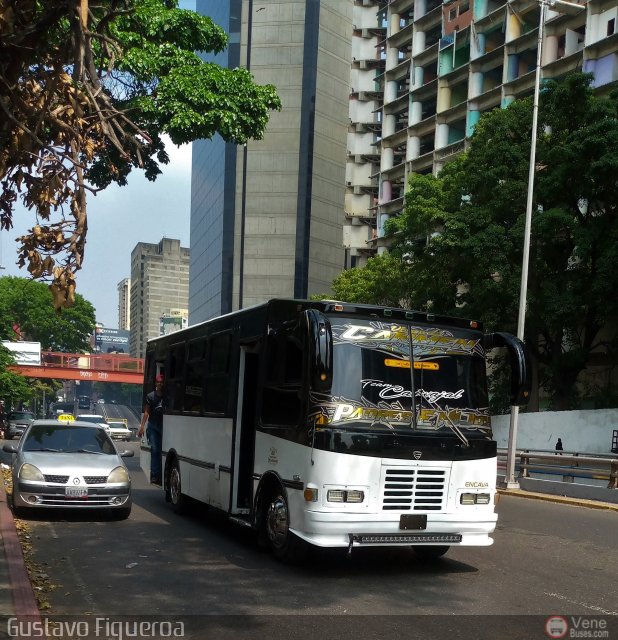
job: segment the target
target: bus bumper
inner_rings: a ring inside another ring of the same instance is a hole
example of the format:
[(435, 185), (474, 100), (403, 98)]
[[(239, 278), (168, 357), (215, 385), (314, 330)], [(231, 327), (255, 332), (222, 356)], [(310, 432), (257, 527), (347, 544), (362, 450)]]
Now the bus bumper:
[(292, 528), (291, 531), (300, 538), (315, 546), (324, 547), (411, 546), (423, 545), (474, 546), (488, 546), (494, 543), (490, 535), (495, 529), (497, 518), (496, 513), (484, 514), (482, 521), (477, 517), (466, 520), (459, 515), (439, 514), (429, 515), (426, 530), (408, 530), (400, 528), (400, 517), (385, 519), (383, 515), (377, 515), (373, 518), (368, 514), (362, 514), (362, 519), (355, 518), (353, 514), (335, 514), (319, 512), (307, 512), (303, 529)]

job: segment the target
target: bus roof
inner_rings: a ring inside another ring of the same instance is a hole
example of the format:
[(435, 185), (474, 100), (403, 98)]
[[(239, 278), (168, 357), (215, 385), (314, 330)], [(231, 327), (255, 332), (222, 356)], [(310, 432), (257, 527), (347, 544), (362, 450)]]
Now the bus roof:
[[(274, 298), (262, 303), (258, 304), (211, 318), (202, 322), (188, 327), (181, 332), (184, 332), (227, 318), (240, 317), (249, 315), (261, 310), (265, 311), (269, 308), (292, 306), (298, 307), (298, 311), (312, 308), (327, 313), (338, 313), (376, 318), (386, 321), (397, 321), (418, 322), (431, 325), (443, 325), (476, 331), (483, 331), (483, 324), (479, 321), (451, 316), (400, 308), (332, 300), (317, 300)], [(148, 339), (148, 345), (167, 338), (170, 334)]]

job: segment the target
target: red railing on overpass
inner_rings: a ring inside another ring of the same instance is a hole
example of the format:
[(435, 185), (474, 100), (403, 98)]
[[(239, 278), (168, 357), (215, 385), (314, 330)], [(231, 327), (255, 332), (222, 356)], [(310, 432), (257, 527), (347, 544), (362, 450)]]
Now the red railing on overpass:
[(41, 352), (41, 365), (16, 365), (10, 368), (23, 375), (28, 377), (75, 380), (86, 380), (100, 382), (118, 382), (138, 384), (143, 384), (143, 377), (144, 363), (143, 359), (114, 354), (71, 354), (55, 352)]

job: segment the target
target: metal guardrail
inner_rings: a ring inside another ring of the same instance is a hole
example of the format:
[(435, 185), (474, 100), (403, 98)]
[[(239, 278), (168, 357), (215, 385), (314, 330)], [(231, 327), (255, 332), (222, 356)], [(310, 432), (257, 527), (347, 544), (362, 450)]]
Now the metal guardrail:
[[(562, 482), (574, 482), (575, 477), (608, 481), (608, 489), (618, 489), (618, 457), (614, 456), (598, 454), (580, 454), (576, 452), (554, 452), (526, 450), (516, 450), (516, 466), (519, 470), (518, 477), (523, 478), (530, 478), (530, 472), (562, 476)], [(498, 449), (498, 467), (506, 466), (507, 449)]]

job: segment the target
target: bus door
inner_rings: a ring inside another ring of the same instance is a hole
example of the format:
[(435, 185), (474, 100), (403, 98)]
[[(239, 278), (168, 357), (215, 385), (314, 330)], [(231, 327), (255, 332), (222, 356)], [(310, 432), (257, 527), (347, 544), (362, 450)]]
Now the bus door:
[(236, 416), (234, 451), (234, 472), (231, 513), (249, 513), (253, 498), (253, 483), (256, 409), (258, 382), (259, 356), (255, 348), (249, 345), (242, 345), (240, 351), (238, 402)]

